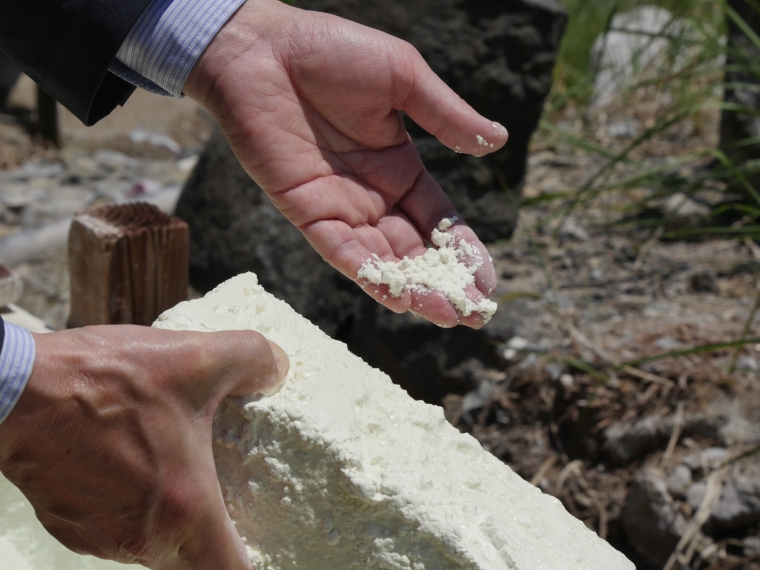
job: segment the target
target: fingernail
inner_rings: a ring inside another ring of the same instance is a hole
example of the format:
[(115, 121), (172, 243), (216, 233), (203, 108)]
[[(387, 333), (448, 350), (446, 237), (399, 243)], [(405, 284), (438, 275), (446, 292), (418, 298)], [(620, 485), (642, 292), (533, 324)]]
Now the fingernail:
[(286, 377), (290, 367), (290, 362), (287, 353), (278, 345), (272, 341), (268, 341), (274, 355), (277, 368), (278, 382), (282, 382)]

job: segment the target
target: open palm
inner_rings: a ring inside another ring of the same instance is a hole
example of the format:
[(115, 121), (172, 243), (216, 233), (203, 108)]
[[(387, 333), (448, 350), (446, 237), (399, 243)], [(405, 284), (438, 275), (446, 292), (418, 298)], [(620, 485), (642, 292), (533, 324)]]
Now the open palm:
[[(401, 110), (452, 150), (480, 156), (501, 148), (507, 141), (507, 130), (477, 114), (436, 76), (412, 46), (386, 34), (330, 15), (293, 9), (275, 0), (257, 0), (246, 3), (210, 45), (185, 85), (186, 92), (203, 103), (215, 114), (241, 163), (268, 195), (275, 206), (294, 224), (327, 262), (354, 280), (362, 264), (374, 254), (386, 262), (423, 254), (432, 231), (443, 218), (457, 215), (447, 196), (426, 170), (402, 122)], [(391, 309), (401, 313), (409, 309), (442, 326), (483, 326), (480, 314), (463, 317), (442, 293), (405, 292), (401, 297), (391, 297), (386, 286), (370, 286), (365, 291)], [(493, 292), (497, 280), (487, 250), (461, 218), (450, 232), (474, 246), (480, 266), (468, 296), (476, 303)]]

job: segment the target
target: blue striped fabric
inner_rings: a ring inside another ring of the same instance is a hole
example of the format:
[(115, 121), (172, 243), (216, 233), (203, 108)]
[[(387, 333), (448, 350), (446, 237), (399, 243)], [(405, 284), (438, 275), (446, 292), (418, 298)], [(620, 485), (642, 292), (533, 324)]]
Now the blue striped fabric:
[(202, 53), (218, 32), (245, 0), (154, 0), (136, 23), (122, 45), (110, 70), (127, 81), (151, 92), (178, 97), (182, 96), (182, 89), (189, 74)]
[(35, 360), (36, 350), (34, 339), (28, 331), (22, 328), (0, 320), (0, 326), (4, 326), (5, 337), (0, 354), (0, 424), (6, 419), (18, 401), (29, 380)]

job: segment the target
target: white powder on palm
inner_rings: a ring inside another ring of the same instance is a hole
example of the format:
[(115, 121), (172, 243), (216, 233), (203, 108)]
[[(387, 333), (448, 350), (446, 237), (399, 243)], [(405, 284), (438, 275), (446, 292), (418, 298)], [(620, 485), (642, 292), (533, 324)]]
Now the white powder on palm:
[(477, 302), (468, 297), (466, 288), (475, 284), (475, 274), (483, 264), (477, 251), (462, 238), (457, 242), (455, 236), (446, 233), (458, 218), (444, 218), (432, 233), (431, 241), (436, 248), (430, 248), (423, 254), (411, 260), (408, 256), (397, 262), (384, 262), (376, 255), (365, 261), (357, 276), (377, 285), (382, 284), (387, 285), (392, 296), (399, 297), (406, 291), (428, 292), (435, 291), (441, 292), (463, 316), (467, 317), (474, 313), (480, 313), (486, 321), (490, 320), (497, 308), (497, 304), (487, 299), (482, 299)]

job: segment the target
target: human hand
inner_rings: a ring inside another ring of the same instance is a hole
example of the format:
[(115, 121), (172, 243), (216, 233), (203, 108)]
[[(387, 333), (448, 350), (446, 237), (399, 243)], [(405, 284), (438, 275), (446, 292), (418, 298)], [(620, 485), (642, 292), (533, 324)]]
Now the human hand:
[(184, 333), (129, 326), (107, 326), (81, 329), (36, 336), (37, 358), (29, 384), (9, 417), (0, 427), (0, 471), (27, 496), (44, 528), (72, 551), (126, 563), (139, 563), (155, 570), (251, 570), (251, 564), (226, 510), (217, 478), (212, 451), (212, 420), (223, 397), (264, 392), (274, 390), (287, 372), (288, 360), (284, 352), (256, 332)]
[[(183, 90), (215, 114), (242, 165), (270, 197), (275, 206), (297, 227), (326, 261), (353, 280), (364, 262), (376, 254), (385, 262), (423, 254), (439, 221), (457, 215), (444, 192), (425, 169), (402, 121), (401, 110), (452, 150), (481, 156), (504, 147), (508, 131), (479, 115), (440, 80), (411, 45), (386, 34), (327, 14), (294, 9), (277, 0), (249, 0), (214, 39), (188, 78)], [(407, 292), (394, 299), (386, 287), (360, 283), (368, 294), (397, 313), (410, 309), (441, 326), (466, 325), (479, 328), (484, 322), (478, 312), (464, 318), (442, 293)], [(449, 232), (471, 244), (482, 263), (468, 294), (476, 304), (494, 292), (496, 284), (495, 270), (485, 247), (459, 217), (459, 221)]]

